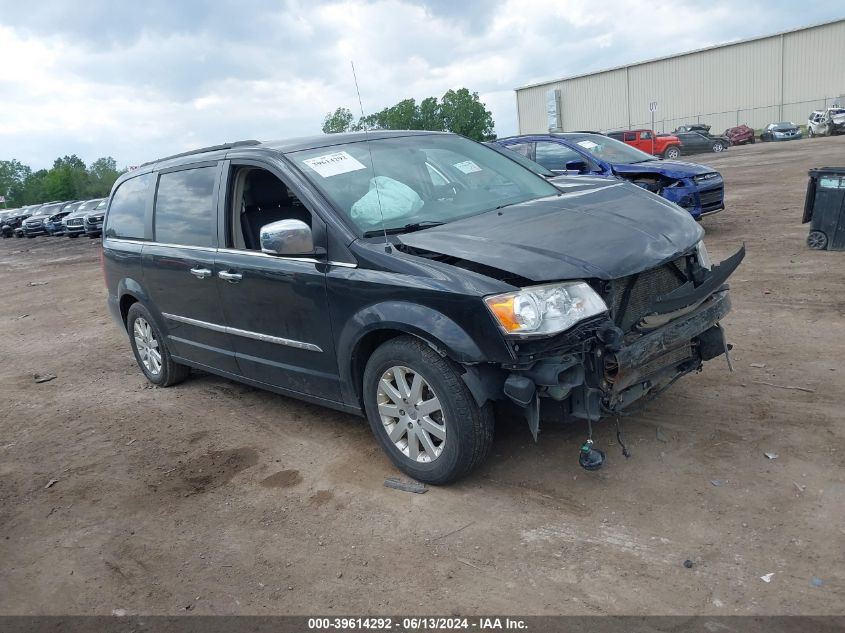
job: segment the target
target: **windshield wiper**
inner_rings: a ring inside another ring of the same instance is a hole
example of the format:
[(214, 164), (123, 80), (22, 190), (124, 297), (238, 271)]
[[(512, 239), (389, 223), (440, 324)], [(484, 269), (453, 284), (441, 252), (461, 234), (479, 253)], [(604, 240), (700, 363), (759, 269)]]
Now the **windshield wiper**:
[(406, 233), (417, 231), (445, 224), (445, 222), (437, 221), (422, 221), (420, 222), (410, 223), (400, 227), (395, 227), (384, 229), (375, 229), (368, 231), (363, 234), (364, 238), (388, 234), (388, 235)]

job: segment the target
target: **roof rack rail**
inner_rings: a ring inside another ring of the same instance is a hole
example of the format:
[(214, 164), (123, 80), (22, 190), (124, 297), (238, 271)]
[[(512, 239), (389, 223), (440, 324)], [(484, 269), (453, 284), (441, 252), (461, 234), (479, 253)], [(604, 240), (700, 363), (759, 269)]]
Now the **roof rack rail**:
[(139, 166), (142, 167), (167, 160), (198, 154), (241, 147), (260, 145), (261, 141), (251, 139), (205, 147), (160, 158), (146, 162)]

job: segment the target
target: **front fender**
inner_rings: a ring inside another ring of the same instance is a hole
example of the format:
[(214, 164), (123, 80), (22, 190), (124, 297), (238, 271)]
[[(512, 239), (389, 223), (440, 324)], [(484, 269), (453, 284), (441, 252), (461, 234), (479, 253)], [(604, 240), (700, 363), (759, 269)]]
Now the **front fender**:
[(459, 363), (468, 364), (495, 361), (482, 351), (481, 347), (464, 328), (452, 319), (432, 308), (423, 305), (401, 301), (385, 301), (365, 307), (345, 322), (339, 334), (337, 343), (338, 365), (344, 395), (357, 400), (357, 378), (354, 374), (354, 360), (359, 346), (369, 335), (379, 331), (398, 331), (415, 336), (425, 341), (439, 353)]

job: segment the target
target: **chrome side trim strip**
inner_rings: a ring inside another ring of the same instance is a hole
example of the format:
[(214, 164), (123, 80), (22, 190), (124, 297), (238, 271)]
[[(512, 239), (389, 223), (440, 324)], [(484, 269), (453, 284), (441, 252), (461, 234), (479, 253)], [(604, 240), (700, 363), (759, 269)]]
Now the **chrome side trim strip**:
[(326, 261), (308, 257), (291, 257), (272, 255), (258, 251), (221, 248), (217, 250), (221, 253), (244, 255), (255, 257), (268, 258), (279, 261), (294, 261), (318, 264), (323, 264), (340, 267), (357, 268), (357, 264), (348, 263), (344, 262)]
[(314, 344), (240, 329), (207, 322), (177, 315), (166, 313), (161, 313), (166, 319), (200, 327), (211, 330), (261, 341), (271, 343), (292, 347), (309, 351), (319, 352), (323, 351), (320, 347)]
[(318, 264), (323, 264), (338, 267), (357, 268), (357, 264), (343, 262), (329, 261), (325, 261), (307, 257), (288, 257), (271, 255), (258, 251), (231, 249), (222, 248), (218, 249), (207, 247), (163, 243), (152, 241), (123, 238), (107, 237), (105, 241), (131, 244), (184, 249), (208, 252), (216, 252), (266, 258), (270, 258), (279, 261), (294, 261)]

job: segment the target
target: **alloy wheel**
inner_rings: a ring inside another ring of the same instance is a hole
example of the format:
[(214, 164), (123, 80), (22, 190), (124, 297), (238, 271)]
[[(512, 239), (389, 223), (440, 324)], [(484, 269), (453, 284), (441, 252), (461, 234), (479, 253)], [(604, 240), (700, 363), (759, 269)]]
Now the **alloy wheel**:
[(143, 317), (137, 317), (134, 323), (133, 330), (133, 335), (139, 357), (144, 367), (151, 375), (156, 376), (160, 374), (162, 366), (162, 360), (160, 348), (151, 326)]
[(439, 399), (429, 384), (422, 375), (405, 366), (394, 366), (384, 372), (378, 384), (377, 399), (379, 415), (389, 438), (400, 452), (413, 461), (424, 463), (431, 463), (440, 456), (445, 445), (447, 433), (445, 416)]

